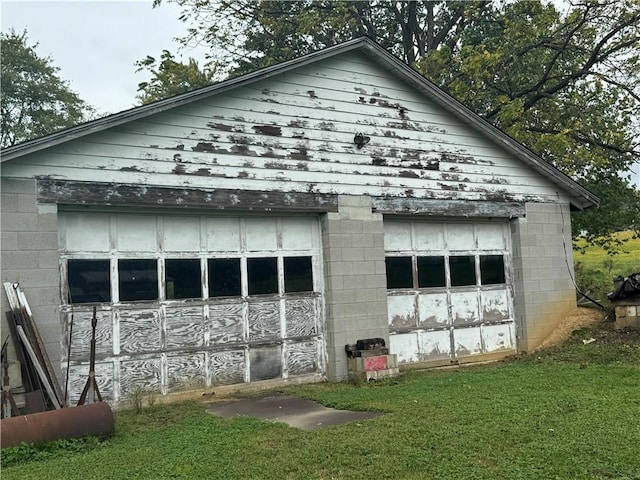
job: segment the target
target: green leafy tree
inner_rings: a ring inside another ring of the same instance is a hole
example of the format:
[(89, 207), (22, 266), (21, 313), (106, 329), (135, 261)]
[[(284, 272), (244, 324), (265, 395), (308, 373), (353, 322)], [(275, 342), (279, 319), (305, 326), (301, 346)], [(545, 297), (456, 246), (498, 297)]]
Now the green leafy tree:
[(51, 57), (40, 57), (36, 51), (38, 44), (28, 45), (26, 31), (18, 33), (12, 30), (7, 33), (0, 34), (1, 93), (0, 104), (1, 123), (0, 144), (2, 148), (45, 135), (67, 127), (71, 127), (88, 119), (95, 112), (77, 94), (70, 90), (68, 83), (56, 75), (60, 68), (54, 67)]
[(639, 230), (640, 197), (638, 192), (620, 172), (626, 171), (640, 159), (638, 120), (637, 113), (640, 106), (640, 71), (637, 60), (640, 43), (640, 3), (584, 3), (563, 16), (552, 6), (534, 2), (516, 2), (499, 10), (485, 11), (484, 20), (465, 30), (460, 39), (461, 48), (455, 56), (446, 48), (430, 51), (418, 65), (419, 70), (464, 103), (602, 198), (600, 209), (574, 213), (574, 234), (586, 232), (589, 241), (614, 251), (620, 244), (608, 233), (630, 227)]
[(616, 245), (608, 233), (633, 226), (638, 232), (638, 193), (621, 173), (640, 160), (638, 113), (640, 109), (640, 2), (636, 0), (597, 1), (581, 0), (564, 5), (564, 11), (559, 11), (553, 2), (531, 1), (502, 2), (480, 1), (339, 1), (165, 0), (182, 6), (181, 19), (190, 26), (188, 35), (180, 40), (183, 46), (201, 42), (210, 45), (212, 53), (232, 76), (283, 61), (359, 36), (366, 36), (411, 65), (422, 74), (476, 112), (601, 197), (601, 208), (574, 214), (574, 233), (587, 231), (590, 240), (613, 249)]
[[(227, 67), (227, 72), (233, 76), (294, 58), (360, 36), (367, 36), (412, 65), (428, 51), (447, 45), (454, 48), (461, 33), (490, 7), (489, 1), (430, 1), (426, 2), (377, 0), (371, 1), (303, 1), (216, 0), (164, 0), (168, 3), (175, 3), (182, 7), (181, 20), (189, 25), (188, 34), (178, 42), (185, 46), (201, 44), (211, 45), (211, 56)], [(154, 6), (160, 6), (163, 0), (155, 0)]]
[(142, 104), (146, 104), (196, 89), (211, 84), (216, 74), (211, 62), (201, 70), (195, 59), (189, 58), (187, 63), (182, 63), (176, 60), (173, 54), (164, 49), (158, 62), (154, 57), (148, 56), (142, 60), (136, 62), (137, 72), (147, 70), (151, 75), (151, 81), (138, 83), (138, 98)]

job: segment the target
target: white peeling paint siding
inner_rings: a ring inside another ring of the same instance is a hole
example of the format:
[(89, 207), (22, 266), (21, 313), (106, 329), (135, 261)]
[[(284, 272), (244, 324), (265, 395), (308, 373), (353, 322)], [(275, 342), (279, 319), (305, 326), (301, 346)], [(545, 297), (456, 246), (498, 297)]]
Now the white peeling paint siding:
[[(159, 186), (290, 191), (421, 198), (506, 201), (558, 201), (557, 187), (490, 141), (359, 53), (346, 53), (181, 107), (120, 126), (8, 162), (3, 167), (3, 177), (45, 177), (59, 179)], [(370, 137), (369, 143), (359, 150), (353, 142), (356, 132)]]

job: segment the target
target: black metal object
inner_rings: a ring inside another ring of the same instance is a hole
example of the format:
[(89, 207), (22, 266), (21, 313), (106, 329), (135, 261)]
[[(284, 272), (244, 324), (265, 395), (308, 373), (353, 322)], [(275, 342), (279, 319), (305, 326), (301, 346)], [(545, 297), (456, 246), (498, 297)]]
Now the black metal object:
[(354, 138), (354, 145), (355, 143), (357, 149), (362, 149), (364, 145), (365, 145), (370, 142), (370, 137), (366, 136), (362, 133), (357, 133)]
[(387, 355), (389, 351), (383, 338), (370, 338), (366, 339), (357, 340), (355, 344), (349, 344), (345, 345), (345, 350), (349, 358), (377, 355)]
[(89, 376), (83, 390), (77, 405), (80, 406), (86, 402), (90, 389), (92, 388), (99, 402), (103, 402), (95, 377), (95, 361), (96, 339), (97, 313), (96, 308), (94, 305), (91, 325), (92, 327), (92, 333), (90, 345), (90, 361)]
[(614, 280), (614, 291), (608, 294), (608, 300), (619, 300), (627, 298), (640, 298), (640, 272), (631, 274), (625, 278), (621, 276), (616, 277)]

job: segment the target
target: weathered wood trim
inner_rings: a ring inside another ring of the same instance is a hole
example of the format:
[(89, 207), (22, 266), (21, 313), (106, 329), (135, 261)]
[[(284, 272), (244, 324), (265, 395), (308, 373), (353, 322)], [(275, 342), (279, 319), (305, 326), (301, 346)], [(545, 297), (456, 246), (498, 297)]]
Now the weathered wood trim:
[(131, 185), (38, 179), (38, 202), (77, 205), (92, 205), (203, 208), (221, 210), (246, 211), (301, 212), (338, 212), (337, 195), (309, 193), (296, 193), (237, 190), (154, 187), (141, 185)]
[(373, 197), (372, 202), (372, 210), (378, 213), (387, 214), (417, 214), (438, 217), (470, 217), (503, 218), (525, 217), (525, 203), (455, 200), (436, 200), (413, 198), (393, 198)]

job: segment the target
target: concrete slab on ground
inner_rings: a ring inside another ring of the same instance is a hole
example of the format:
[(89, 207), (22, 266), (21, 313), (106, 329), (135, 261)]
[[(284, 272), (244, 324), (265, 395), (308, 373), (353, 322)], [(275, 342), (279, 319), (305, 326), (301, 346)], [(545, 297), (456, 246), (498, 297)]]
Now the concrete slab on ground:
[(271, 422), (283, 422), (293, 427), (305, 430), (314, 430), (331, 426), (344, 424), (350, 422), (375, 418), (382, 414), (375, 412), (360, 412), (328, 408), (309, 400), (288, 396), (271, 396), (260, 398), (245, 399), (217, 402), (212, 404), (207, 408), (207, 412), (223, 417), (248, 416)]

